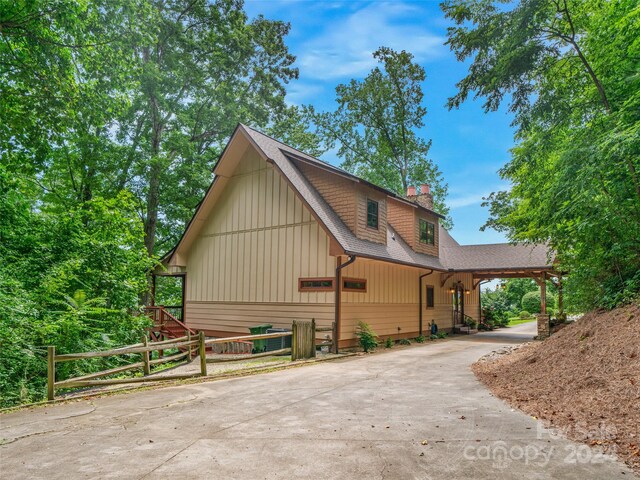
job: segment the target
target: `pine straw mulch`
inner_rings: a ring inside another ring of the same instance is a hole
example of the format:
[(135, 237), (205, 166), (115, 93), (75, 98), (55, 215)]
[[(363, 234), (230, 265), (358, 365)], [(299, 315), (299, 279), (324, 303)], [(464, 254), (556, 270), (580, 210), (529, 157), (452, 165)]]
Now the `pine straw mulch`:
[(477, 377), (488, 386), (495, 395), (527, 413), (543, 420), (550, 426), (574, 440), (600, 446), (607, 452), (616, 454), (639, 474), (640, 472), (640, 305), (631, 305), (611, 311), (599, 311), (588, 313), (576, 322), (567, 326), (543, 342), (533, 342), (507, 353), (487, 356), (471, 366)]

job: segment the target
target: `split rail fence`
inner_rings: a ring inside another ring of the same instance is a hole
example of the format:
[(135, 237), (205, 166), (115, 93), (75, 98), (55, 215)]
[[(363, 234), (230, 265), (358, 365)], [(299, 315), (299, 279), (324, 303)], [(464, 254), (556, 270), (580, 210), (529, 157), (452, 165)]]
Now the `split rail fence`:
[[(206, 346), (236, 342), (246, 342), (291, 336), (293, 344), (290, 348), (226, 359), (209, 359), (210, 362), (233, 361), (270, 355), (279, 355), (291, 353), (292, 361), (302, 359), (315, 358), (317, 346), (333, 346), (334, 342), (329, 339), (317, 345), (315, 337), (316, 332), (332, 331), (335, 339), (335, 324), (331, 327), (316, 328), (315, 321), (293, 321), (292, 331), (278, 332), (254, 335), (205, 339), (204, 333), (200, 331), (195, 340), (189, 332), (186, 336), (152, 343), (145, 337), (141, 343), (103, 351), (63, 354), (57, 354), (55, 346), (48, 346), (48, 368), (47, 397), (50, 401), (55, 399), (55, 391), (61, 389), (161, 381), (192, 378), (207, 375)], [(56, 364), (64, 362), (132, 354), (141, 354), (141, 361), (56, 382)], [(200, 358), (200, 371), (195, 373), (166, 375), (150, 377), (151, 367), (162, 363), (183, 361), (187, 363), (191, 362), (194, 351)], [(117, 374), (142, 369), (143, 377), (111, 378), (99, 379)], [(151, 360), (151, 352), (168, 350), (179, 349), (179, 353)]]

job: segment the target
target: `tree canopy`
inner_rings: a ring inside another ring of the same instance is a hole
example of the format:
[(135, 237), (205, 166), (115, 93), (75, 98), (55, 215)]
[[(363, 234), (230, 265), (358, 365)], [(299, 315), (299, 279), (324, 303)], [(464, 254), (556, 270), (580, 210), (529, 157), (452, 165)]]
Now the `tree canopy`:
[(328, 148), (338, 147), (338, 155), (345, 159), (342, 165), (345, 169), (373, 183), (405, 196), (409, 185), (431, 184), (435, 210), (444, 215), (449, 213), (445, 200), (448, 188), (436, 164), (428, 157), (431, 141), (423, 138), (419, 131), (425, 124), (426, 109), (423, 103), (424, 96), (421, 84), (425, 79), (425, 69), (413, 61), (413, 56), (405, 51), (398, 52), (382, 46), (372, 54), (382, 67), (376, 67), (362, 80), (353, 79), (347, 84), (341, 84), (336, 87), (336, 101), (339, 107), (333, 112), (316, 112), (312, 106), (307, 106), (307, 113), (316, 127), (316, 132), (325, 141)]
[(510, 161), (499, 172), (513, 186), (509, 191), (495, 192), (487, 200), (492, 215), (486, 226), (506, 232), (513, 241), (548, 243), (557, 253), (558, 267), (571, 272), (568, 282), (569, 300), (580, 307), (611, 306), (630, 299), (640, 290), (640, 185), (638, 175), (640, 167), (640, 17), (636, 0), (605, 2), (597, 0), (532, 0), (492, 1), (451, 0), (442, 4), (445, 15), (456, 24), (449, 29), (447, 43), (461, 61), (469, 61), (469, 73), (457, 84), (458, 92), (449, 101), (449, 108), (456, 108), (471, 95), (484, 99), (485, 111), (494, 111), (505, 101), (515, 116), (516, 142)]
[[(148, 272), (156, 265), (158, 256), (172, 247), (212, 179), (211, 168), (237, 123), (243, 121), (280, 135), (292, 144), (318, 152), (319, 144), (297, 108), (285, 105), (286, 84), (299, 76), (285, 41), (290, 24), (258, 16), (249, 20), (241, 0), (97, 0), (20, 0), (0, 2), (0, 265), (0, 406), (41, 398), (46, 371), (43, 346), (55, 344), (60, 352), (92, 350), (139, 341), (147, 324), (146, 316), (139, 316), (140, 300), (148, 290)], [(58, 370), (62, 380), (75, 367), (81, 373), (101, 365), (75, 362)]]

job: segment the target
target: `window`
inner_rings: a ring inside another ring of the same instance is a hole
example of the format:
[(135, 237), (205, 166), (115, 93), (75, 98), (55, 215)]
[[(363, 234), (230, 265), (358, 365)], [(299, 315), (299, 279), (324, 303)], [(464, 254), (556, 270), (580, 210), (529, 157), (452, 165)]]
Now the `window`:
[(299, 278), (299, 291), (302, 292), (325, 291), (329, 291), (333, 290), (333, 278)]
[(367, 198), (367, 226), (371, 228), (378, 229), (379, 206), (378, 202)]
[(434, 287), (432, 286), (426, 286), (426, 291), (425, 308), (434, 308), (435, 305), (434, 300)]
[(343, 291), (362, 292), (366, 292), (366, 279), (343, 278)]
[(425, 244), (434, 245), (435, 241), (435, 225), (432, 223), (422, 219), (420, 219), (419, 228), (420, 238), (420, 242)]

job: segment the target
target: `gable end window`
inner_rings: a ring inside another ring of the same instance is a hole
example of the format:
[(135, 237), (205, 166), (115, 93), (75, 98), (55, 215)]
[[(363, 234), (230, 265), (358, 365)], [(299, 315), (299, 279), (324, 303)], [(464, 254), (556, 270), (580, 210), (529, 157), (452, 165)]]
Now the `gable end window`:
[(352, 292), (366, 292), (366, 283), (367, 283), (366, 279), (344, 278), (343, 281), (343, 291)]
[(367, 227), (375, 229), (378, 229), (379, 221), (378, 222), (379, 214), (379, 206), (378, 202), (367, 198)]
[(435, 245), (435, 224), (425, 221), (427, 220), (420, 219), (419, 227), (420, 241), (422, 243), (430, 245)]
[(332, 291), (334, 287), (333, 278), (299, 278), (299, 291), (302, 292), (327, 291)]
[(425, 308), (434, 308), (435, 306), (434, 287), (430, 285), (426, 286), (426, 295)]

